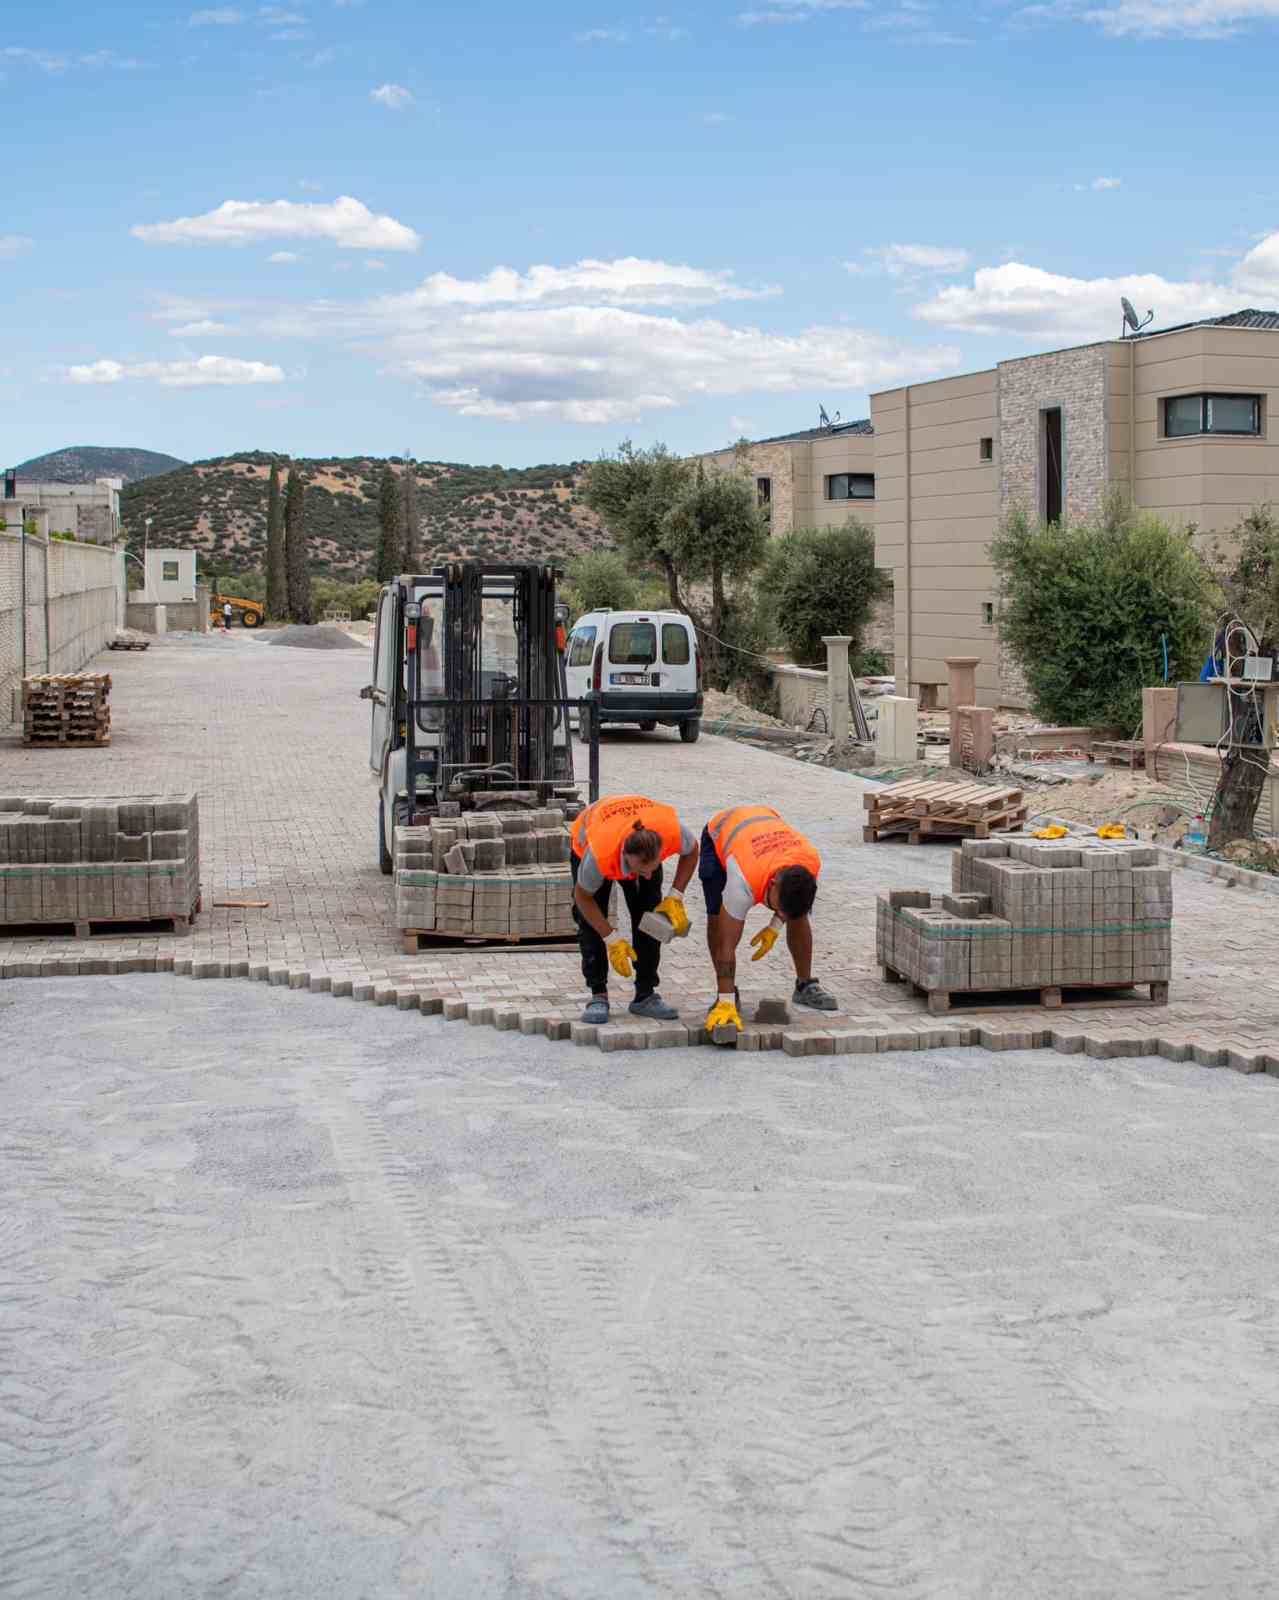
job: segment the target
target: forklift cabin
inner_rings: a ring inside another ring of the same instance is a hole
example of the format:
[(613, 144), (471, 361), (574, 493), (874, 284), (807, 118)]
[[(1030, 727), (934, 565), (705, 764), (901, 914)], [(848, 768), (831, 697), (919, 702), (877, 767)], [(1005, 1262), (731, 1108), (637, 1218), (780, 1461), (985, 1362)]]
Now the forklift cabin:
[(599, 732), (592, 699), (569, 700), (558, 634), (554, 568), (535, 564), (492, 565), (458, 561), (427, 573), (400, 576), (384, 587), (379, 598), (374, 645), (373, 682), (360, 693), (372, 702), (370, 764), (379, 781), (377, 833), (379, 862), (384, 875), (393, 872), (394, 827), (451, 811), (580, 802), (569, 729), (570, 707), (589, 730), (589, 798), (599, 798)]

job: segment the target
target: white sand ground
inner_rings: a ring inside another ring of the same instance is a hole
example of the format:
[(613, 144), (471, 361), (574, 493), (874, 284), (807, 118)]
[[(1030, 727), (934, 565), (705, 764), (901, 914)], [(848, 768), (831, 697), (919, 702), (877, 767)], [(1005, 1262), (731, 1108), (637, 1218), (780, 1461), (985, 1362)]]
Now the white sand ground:
[(1279, 1590), (1275, 1478), (1279, 1463), (1279, 1085), (1194, 1066), (971, 1051), (800, 1060), (692, 1050), (609, 1056), (280, 989), (140, 977), (6, 983), (0, 990), (0, 1595), (7, 1597), (565, 1597), (1093, 1597), (1272, 1596)]

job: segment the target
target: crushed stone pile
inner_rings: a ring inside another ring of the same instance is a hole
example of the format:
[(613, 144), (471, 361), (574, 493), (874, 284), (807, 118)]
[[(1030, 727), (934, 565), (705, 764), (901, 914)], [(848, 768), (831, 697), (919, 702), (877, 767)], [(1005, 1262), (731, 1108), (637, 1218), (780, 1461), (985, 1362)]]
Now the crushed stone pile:
[(364, 647), (338, 626), (320, 624), (316, 625), (289, 625), (273, 633), (266, 641), (271, 645), (323, 650), (350, 649), (359, 649)]

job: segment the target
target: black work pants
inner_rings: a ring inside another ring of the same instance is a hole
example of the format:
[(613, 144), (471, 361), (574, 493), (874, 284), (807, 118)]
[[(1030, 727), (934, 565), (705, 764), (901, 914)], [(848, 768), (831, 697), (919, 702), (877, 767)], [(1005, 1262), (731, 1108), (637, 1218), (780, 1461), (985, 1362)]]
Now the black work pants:
[[(639, 929), (639, 920), (647, 912), (655, 910), (662, 898), (663, 868), (650, 877), (618, 881), (631, 919), (631, 943), (636, 951), (635, 972), (635, 998), (642, 1001), (657, 988), (661, 943)], [(606, 994), (611, 969), (605, 942), (585, 920), (575, 904), (572, 912), (577, 926), (583, 976), (592, 994)], [(602, 914), (607, 917), (613, 882), (606, 879), (593, 897)], [(571, 860), (572, 879), (576, 888), (579, 863), (575, 854)]]

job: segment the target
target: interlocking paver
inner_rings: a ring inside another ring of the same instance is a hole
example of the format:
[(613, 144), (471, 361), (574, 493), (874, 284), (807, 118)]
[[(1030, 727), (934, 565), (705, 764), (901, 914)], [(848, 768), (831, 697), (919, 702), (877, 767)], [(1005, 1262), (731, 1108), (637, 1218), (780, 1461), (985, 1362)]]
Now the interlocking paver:
[[(95, 750), (31, 748), (0, 740), (3, 787), (27, 794), (97, 796), (196, 791), (200, 794), (203, 910), (189, 937), (132, 933), (83, 940), (0, 936), (0, 972), (9, 977), (149, 969), (203, 977), (231, 975), (429, 1012), (596, 1045), (598, 1032), (576, 1022), (585, 997), (576, 953), (445, 950), (404, 956), (396, 932), (392, 886), (375, 861), (375, 788), (367, 767), (368, 711), (357, 695), (369, 672), (367, 653), (278, 649), (250, 635), (158, 639), (149, 652), (112, 657), (115, 732), (112, 746)], [(905, 985), (885, 985), (875, 964), (875, 894), (889, 888), (950, 891), (950, 848), (862, 842), (863, 780), (709, 736), (690, 748), (664, 732), (606, 735), (601, 756), (604, 792), (641, 791), (672, 802), (695, 830), (721, 806), (751, 799), (772, 803), (817, 843), (825, 861), (814, 923), (815, 971), (842, 1002), (838, 1014), (792, 1018), (783, 1029), (754, 1028), (745, 1049), (782, 1049), (786, 1040), (834, 1034), (833, 1049), (930, 1048), (954, 1034), (929, 1027), (925, 1004)], [(1027, 1037), (1067, 1052), (1126, 1038), (1162, 1042), (1190, 1058), (1260, 1072), (1279, 1051), (1279, 973), (1267, 959), (1273, 897), (1230, 892), (1231, 873), (1177, 872), (1173, 980), (1169, 1006), (1001, 1009), (995, 995), (964, 1028), (973, 1042), (987, 1034), (1008, 1049)], [(694, 1039), (714, 993), (695, 881), (688, 894), (694, 932), (664, 950), (661, 989)], [(791, 971), (783, 942), (758, 969), (743, 955), (739, 972), (745, 1017), (766, 997), (790, 990)], [(632, 1024), (623, 1009), (629, 986), (614, 989), (614, 1041), (645, 1049), (665, 1036)], [(218, 907), (217, 900), (269, 900), (262, 911)]]

